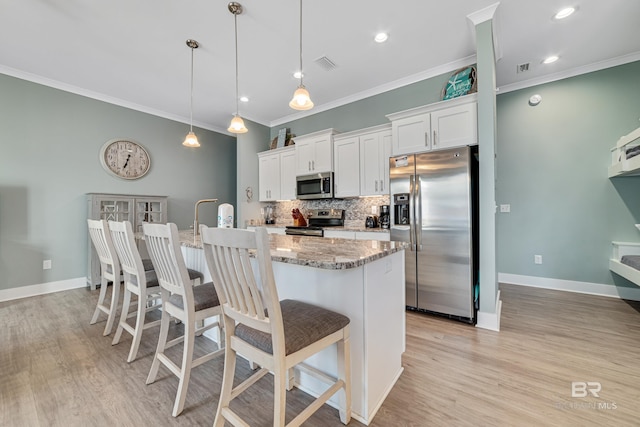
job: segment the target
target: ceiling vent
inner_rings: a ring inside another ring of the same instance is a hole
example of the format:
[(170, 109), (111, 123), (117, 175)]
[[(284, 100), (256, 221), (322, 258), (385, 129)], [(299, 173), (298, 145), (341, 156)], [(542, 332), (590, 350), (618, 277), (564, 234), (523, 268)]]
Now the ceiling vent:
[(336, 68), (336, 64), (326, 56), (321, 56), (323, 57), (318, 58), (314, 61), (319, 67), (326, 71), (330, 71)]
[(517, 74), (523, 73), (529, 71), (530, 63), (525, 63), (517, 65)]

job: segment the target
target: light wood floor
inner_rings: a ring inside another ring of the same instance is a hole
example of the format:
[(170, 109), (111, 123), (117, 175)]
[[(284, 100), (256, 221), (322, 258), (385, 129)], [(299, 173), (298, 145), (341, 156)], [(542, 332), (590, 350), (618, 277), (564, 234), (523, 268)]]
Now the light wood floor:
[[(503, 310), (500, 334), (442, 318), (407, 312), (407, 351), (404, 356), (405, 371), (374, 419), (372, 426), (635, 426), (640, 425), (640, 303), (554, 291), (502, 285)], [(221, 381), (222, 359), (214, 360), (194, 369), (183, 414), (175, 419), (170, 416), (178, 380), (162, 368), (156, 384), (145, 385), (158, 330), (151, 330), (144, 336), (138, 359), (130, 364), (125, 361), (131, 339), (126, 333), (120, 345), (111, 347), (111, 337), (102, 337), (103, 324), (88, 325), (98, 292), (79, 289), (0, 304), (0, 426), (208, 426), (212, 424)], [(246, 407), (258, 427), (270, 425), (272, 380), (267, 376), (259, 382), (256, 390), (237, 403), (237, 408)], [(323, 427), (341, 425), (336, 410), (325, 406), (305, 425)], [(572, 381), (601, 383), (599, 397), (571, 398)], [(311, 399), (302, 392), (295, 390), (288, 394), (288, 421)], [(249, 375), (248, 365), (240, 359), (241, 374), (236, 382)], [(173, 325), (174, 332), (179, 333), (180, 325)], [(351, 426), (362, 426), (353, 420)]]

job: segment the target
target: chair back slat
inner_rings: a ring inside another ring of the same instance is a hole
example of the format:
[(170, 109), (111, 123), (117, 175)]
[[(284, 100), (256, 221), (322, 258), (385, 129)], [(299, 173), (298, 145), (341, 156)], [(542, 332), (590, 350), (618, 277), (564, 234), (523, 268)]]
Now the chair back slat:
[(117, 254), (110, 235), (107, 222), (104, 220), (95, 220), (87, 219), (88, 231), (101, 264), (102, 276), (112, 281), (120, 277), (120, 265), (118, 261)]
[(135, 239), (131, 223), (128, 221), (119, 222), (113, 221), (108, 221), (109, 227), (116, 252), (120, 261), (121, 267), (125, 277), (125, 281), (132, 284), (139, 285), (145, 277), (144, 265), (136, 245)]
[[(215, 285), (224, 313), (238, 322), (276, 336), (278, 321), (281, 326), (281, 312), (274, 280), (268, 243), (268, 235), (266, 239), (266, 251), (264, 246), (265, 240), (259, 240), (263, 232), (266, 237), (266, 231), (260, 228), (254, 232), (245, 230), (218, 228), (211, 228), (205, 226), (201, 227), (201, 238), (203, 243), (207, 264)], [(250, 251), (256, 251), (258, 267), (254, 269), (250, 259)], [(256, 280), (255, 269), (260, 271), (260, 281)], [(263, 268), (262, 263), (268, 263), (269, 267)]]
[(170, 292), (181, 295), (185, 297), (193, 299), (192, 284), (180, 248), (177, 228), (174, 223), (169, 223), (165, 224), (143, 224), (143, 232), (149, 255), (152, 261), (160, 286)]

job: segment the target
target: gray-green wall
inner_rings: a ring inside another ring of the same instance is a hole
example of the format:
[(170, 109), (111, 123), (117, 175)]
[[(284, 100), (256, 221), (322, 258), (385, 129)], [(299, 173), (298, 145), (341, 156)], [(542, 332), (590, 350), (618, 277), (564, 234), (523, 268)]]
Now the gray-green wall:
[[(497, 171), (497, 203), (511, 205), (511, 213), (498, 213), (498, 269), (504, 273), (606, 284), (631, 285), (627, 281), (608, 272), (611, 240), (640, 241), (640, 233), (633, 225), (640, 222), (640, 177), (607, 178), (607, 168), (610, 163), (610, 150), (619, 138), (640, 126), (640, 61), (547, 84), (499, 95), (497, 99), (498, 128)], [(537, 93), (542, 96), (542, 102), (534, 107), (528, 105), (529, 96)], [(544, 264), (534, 265), (534, 254), (542, 255)]]
[[(85, 193), (94, 192), (161, 195), (168, 196), (168, 219), (184, 229), (192, 225), (194, 204), (198, 199), (214, 197), (236, 205), (236, 138), (201, 129), (194, 129), (202, 145), (200, 149), (189, 149), (180, 145), (188, 129), (187, 125), (0, 74), (0, 290), (82, 277), (86, 275), (87, 234), (86, 229), (87, 207)], [(109, 175), (103, 170), (99, 161), (99, 151), (106, 141), (116, 137), (133, 138), (149, 149), (152, 165), (150, 172), (142, 179), (131, 181), (120, 180)], [(215, 225), (217, 221), (217, 206), (204, 204), (199, 215), (204, 223)], [(53, 269), (43, 271), (42, 265), (43, 259), (52, 259)]]

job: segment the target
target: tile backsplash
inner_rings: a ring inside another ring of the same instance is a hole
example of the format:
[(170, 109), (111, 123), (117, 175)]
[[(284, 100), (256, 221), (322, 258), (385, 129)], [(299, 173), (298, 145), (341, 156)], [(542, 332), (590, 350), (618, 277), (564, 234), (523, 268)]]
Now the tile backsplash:
[(328, 209), (332, 208), (345, 210), (345, 224), (348, 225), (361, 223), (364, 224), (366, 217), (372, 214), (372, 206), (378, 207), (377, 214), (379, 214), (379, 205), (389, 205), (390, 196), (375, 196), (350, 199), (310, 200), (301, 200), (285, 201), (270, 203), (261, 203), (262, 206), (270, 205), (275, 207), (276, 225), (281, 224), (286, 225), (292, 223), (292, 218), (291, 213), (292, 209), (297, 208), (305, 215), (308, 209)]

